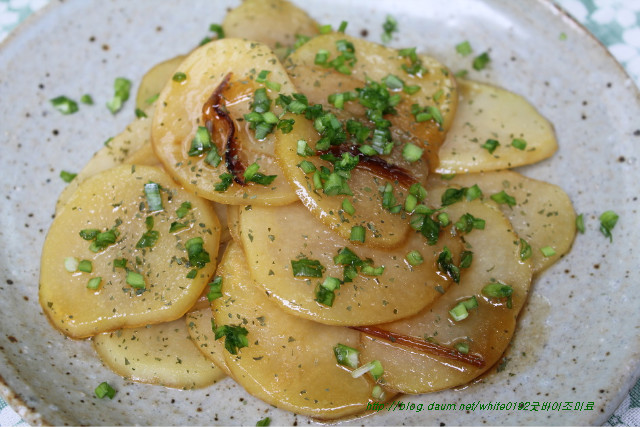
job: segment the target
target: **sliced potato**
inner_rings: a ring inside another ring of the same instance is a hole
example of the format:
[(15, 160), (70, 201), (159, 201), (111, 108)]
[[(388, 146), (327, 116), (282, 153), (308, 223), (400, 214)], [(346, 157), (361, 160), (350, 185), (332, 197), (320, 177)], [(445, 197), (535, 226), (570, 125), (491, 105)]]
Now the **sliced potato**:
[(229, 246), (219, 270), (223, 280), (223, 297), (213, 301), (214, 317), (217, 328), (226, 325), (239, 325), (247, 329), (248, 346), (237, 349), (237, 355), (224, 351), (225, 360), (236, 381), (250, 393), (270, 404), (300, 414), (325, 419), (333, 419), (363, 411), (370, 400), (373, 386), (366, 377), (352, 378), (349, 371), (337, 363), (333, 348), (339, 343), (353, 347), (357, 346), (359, 337), (357, 332), (348, 328), (323, 325), (289, 315), (280, 309), (262, 289), (254, 284), (247, 272), (247, 264), (239, 245), (233, 241)]
[[(225, 204), (287, 204), (297, 199), (273, 156), (273, 144), (282, 134), (277, 130), (258, 141), (243, 116), (250, 112), (255, 90), (264, 86), (254, 81), (261, 69), (269, 71), (268, 78), (270, 82), (279, 84), (282, 92), (287, 93), (295, 90), (283, 68), (273, 53), (264, 44), (236, 39), (222, 39), (208, 43), (192, 52), (177, 69), (186, 76), (182, 81), (170, 80), (157, 100), (152, 129), (152, 142), (156, 153), (170, 174), (188, 190), (202, 197)], [(223, 159), (216, 167), (207, 163), (205, 154), (189, 156), (191, 145), (199, 127), (207, 127), (213, 143)], [(259, 172), (265, 175), (277, 175), (272, 184), (264, 185), (253, 182), (242, 184), (244, 169), (255, 162), (260, 166)], [(221, 174), (232, 173), (236, 178), (225, 191), (216, 191), (216, 185), (222, 182)], [(279, 93), (268, 88), (268, 96), (274, 100)], [(296, 128), (289, 135), (295, 138)], [(274, 107), (271, 111), (279, 114), (278, 109)]]
[[(304, 159), (298, 153), (298, 139), (280, 138), (276, 143), (276, 153), (287, 176), (303, 203), (324, 223), (347, 239), (353, 225), (372, 226), (377, 230), (377, 238), (369, 240), (368, 245), (389, 248), (400, 246), (409, 231), (408, 223), (402, 218), (389, 212), (389, 206), (383, 206), (383, 194), (378, 189), (389, 184), (394, 187), (394, 197), (401, 206), (411, 185), (415, 183), (425, 184), (431, 158), (436, 155), (454, 114), (457, 101), (454, 79), (442, 64), (426, 56), (416, 56), (428, 71), (411, 75), (403, 71), (401, 66), (410, 64), (408, 59), (400, 56), (397, 50), (337, 33), (316, 37), (297, 49), (287, 60), (287, 68), (296, 87), (308, 97), (310, 104), (320, 104), (339, 119), (345, 121), (354, 117), (367, 127), (373, 127), (373, 122), (368, 119), (365, 109), (357, 100), (345, 101), (344, 110), (335, 107), (327, 100), (330, 95), (343, 92), (355, 93), (366, 86), (368, 79), (379, 82), (391, 75), (404, 80), (404, 85), (420, 89), (411, 95), (405, 93), (398, 87), (391, 87), (392, 96), (398, 96), (402, 99), (395, 107), (397, 114), (385, 114), (384, 118), (390, 121), (393, 147), (387, 155), (373, 156), (360, 154), (360, 147), (349, 140), (341, 145), (331, 147), (330, 153), (341, 157), (345, 151), (359, 156), (359, 162), (347, 183), (351, 191), (338, 192), (339, 196), (318, 188), (317, 172), (305, 173), (299, 165), (302, 160), (310, 162), (318, 169), (332, 166), (319, 158), (328, 155), (323, 148)], [(341, 43), (348, 43), (356, 58), (349, 75), (316, 64), (316, 54), (321, 51), (326, 52), (328, 62), (343, 53), (336, 46)], [(442, 121), (439, 125), (434, 119), (417, 123), (411, 112), (413, 103), (425, 108), (437, 108), (441, 113)], [(348, 199), (356, 209), (348, 224), (341, 218), (343, 194), (348, 195)], [(316, 149), (319, 137), (311, 132), (302, 133), (311, 148)], [(405, 155), (404, 151), (408, 144), (418, 152), (416, 157)], [(382, 96), (366, 92), (362, 98), (369, 101)], [(371, 133), (367, 145), (380, 135)], [(385, 86), (382, 92), (389, 94)]]
[(239, 225), (240, 217), (240, 210), (246, 208), (239, 206), (233, 206), (229, 205), (227, 211), (227, 219), (229, 228), (229, 232), (233, 240), (241, 244)]
[[(569, 196), (558, 186), (545, 182), (526, 177), (516, 172), (510, 171), (501, 171), (476, 174), (458, 174), (449, 182), (453, 185), (458, 185), (464, 187), (471, 187), (477, 183), (486, 198), (494, 194), (504, 191), (515, 199), (516, 204), (512, 207), (507, 204), (500, 204), (499, 206), (503, 214), (510, 220), (515, 232), (531, 246), (531, 262), (534, 274), (538, 274), (554, 263), (570, 250), (576, 234), (575, 212)], [(540, 249), (547, 247), (552, 248), (556, 254), (546, 257)], [(439, 180), (436, 176), (433, 181)]]
[[(445, 245), (449, 248), (456, 262), (462, 247), (460, 240), (443, 231), (437, 245), (429, 246), (422, 234), (412, 231), (404, 244), (392, 251), (370, 248), (366, 246), (355, 247), (354, 243), (333, 233), (317, 222), (301, 204), (294, 204), (283, 207), (253, 207), (249, 210), (241, 209), (240, 214), (240, 235), (253, 279), (261, 286), (289, 313), (326, 324), (347, 325), (374, 324), (391, 321), (412, 315), (439, 297), (449, 287), (451, 279), (439, 270), (437, 260)], [(362, 260), (371, 259), (374, 267), (385, 267), (380, 276), (357, 275), (352, 282), (343, 284), (336, 290), (333, 305), (329, 307), (316, 301), (316, 286), (328, 277), (344, 279), (344, 266), (334, 264), (334, 257), (344, 248), (349, 248)], [(294, 277), (292, 262), (303, 257), (317, 261), (326, 269), (320, 278)], [(424, 263), (411, 267), (405, 256), (414, 249), (422, 255)], [(371, 239), (370, 232), (365, 239)]]
[(241, 38), (258, 41), (267, 45), (272, 49), (291, 46), (295, 43), (297, 36), (314, 36), (318, 34), (318, 24), (303, 10), (285, 0), (245, 0), (241, 5), (228, 12), (223, 22), (222, 26), (226, 37)]
[(142, 78), (136, 97), (136, 108), (144, 110), (153, 104), (154, 100), (160, 93), (166, 84), (173, 75), (179, 65), (184, 59), (186, 55), (179, 55), (168, 60), (161, 62), (150, 69)]
[[(516, 167), (537, 162), (550, 157), (557, 149), (557, 143), (552, 125), (527, 101), (522, 97), (506, 90), (485, 84), (464, 80), (458, 80), (460, 99), (454, 122), (439, 152), (440, 162), (436, 172), (443, 174), (490, 171)], [(496, 140), (499, 144), (492, 153), (483, 147), (488, 140)], [(512, 144), (514, 138), (526, 142), (526, 146), (518, 148)]]
[[(456, 112), (458, 101), (456, 82), (451, 72), (442, 64), (433, 58), (423, 55), (415, 55), (425, 71), (410, 74), (401, 67), (412, 65), (412, 59), (406, 56), (401, 56), (398, 50), (340, 33), (333, 33), (316, 37), (297, 49), (288, 59), (286, 64), (294, 85), (307, 95), (312, 103), (319, 103), (330, 107), (327, 98), (330, 94), (348, 91), (363, 87), (368, 78), (379, 83), (391, 74), (402, 80), (405, 86), (420, 88), (417, 92), (410, 94), (397, 89), (391, 91), (402, 96), (402, 101), (396, 106), (397, 114), (389, 114), (384, 117), (392, 122), (392, 129), (398, 130), (396, 136), (400, 137), (404, 133), (409, 133), (413, 141), (423, 146), (426, 150), (425, 157), (432, 161), (437, 158), (438, 150), (451, 126)], [(353, 44), (356, 60), (348, 76), (331, 69), (316, 65), (316, 55), (320, 50), (329, 51), (329, 61), (340, 55), (336, 43), (343, 40)], [(435, 107), (441, 112), (442, 123), (438, 124), (434, 119), (417, 123), (411, 111), (412, 104), (417, 104), (421, 107)], [(357, 117), (363, 117), (364, 110), (354, 102), (347, 102), (345, 109)]]
[(192, 342), (184, 318), (170, 322), (98, 334), (92, 340), (95, 349), (102, 361), (118, 374), (133, 381), (154, 384), (183, 389), (201, 388), (213, 384), (224, 377), (224, 372), (205, 357)]
[(224, 356), (225, 348), (222, 340), (216, 340), (214, 332), (212, 328), (213, 322), (213, 313), (210, 305), (206, 307), (187, 313), (185, 317), (187, 328), (192, 341), (204, 356), (213, 363), (228, 376), (233, 376), (227, 365)]
[[(474, 253), (471, 267), (463, 270), (461, 281), (458, 286), (451, 286), (445, 294), (416, 316), (380, 326), (382, 329), (434, 342), (450, 348), (461, 343), (469, 345), (469, 354), (483, 357), (484, 367), (476, 367), (463, 362), (429, 354), (362, 334), (362, 358), (380, 360), (385, 370), (384, 376), (388, 386), (404, 393), (427, 393), (468, 383), (497, 362), (509, 343), (515, 328), (517, 316), (526, 299), (531, 281), (532, 272), (529, 262), (520, 259), (517, 237), (511, 229), (511, 225), (495, 205), (476, 200), (470, 202), (464, 201), (448, 206), (446, 210), (454, 221), (466, 213), (486, 221), (484, 230), (473, 230), (464, 236), (467, 246)], [(505, 298), (489, 298), (483, 294), (483, 288), (490, 283), (500, 283), (513, 287), (512, 308), (508, 308)], [(459, 303), (472, 297), (476, 298), (479, 307), (468, 309), (468, 318), (455, 322), (449, 312)], [(435, 196), (440, 193), (432, 190)]]
[(129, 157), (148, 144), (150, 139), (151, 119), (146, 117), (142, 117), (135, 120), (128, 125), (124, 131), (105, 143), (104, 147), (97, 151), (94, 155), (78, 174), (67, 186), (60, 195), (56, 204), (56, 214), (63, 207), (82, 182), (91, 176), (121, 164)]
[[(41, 266), (40, 289), (40, 303), (54, 326), (70, 337), (81, 338), (116, 329), (171, 321), (181, 317), (195, 302), (215, 269), (215, 259), (219, 246), (220, 224), (209, 203), (196, 197), (177, 186), (171, 178), (160, 170), (152, 167), (123, 165), (106, 171), (90, 178), (81, 184), (55, 218), (44, 243)], [(163, 189), (159, 192), (163, 209), (149, 212), (149, 201), (145, 195), (145, 183), (154, 182)], [(73, 265), (65, 265), (66, 258), (90, 261), (91, 272), (74, 271)], [(177, 218), (176, 210), (185, 202), (191, 203), (191, 208), (183, 218)], [(196, 237), (204, 240), (200, 251), (198, 241), (192, 241), (190, 245), (193, 257), (188, 256), (185, 244)], [(168, 231), (173, 221), (183, 223), (185, 227), (172, 233)], [(158, 233), (156, 243), (151, 247), (147, 246), (154, 239), (148, 228)], [(96, 230), (104, 234), (90, 241), (92, 232), (83, 230)], [(125, 259), (127, 268), (118, 267)], [(210, 261), (206, 262), (205, 252), (209, 254)], [(154, 218), (151, 225), (146, 218)]]

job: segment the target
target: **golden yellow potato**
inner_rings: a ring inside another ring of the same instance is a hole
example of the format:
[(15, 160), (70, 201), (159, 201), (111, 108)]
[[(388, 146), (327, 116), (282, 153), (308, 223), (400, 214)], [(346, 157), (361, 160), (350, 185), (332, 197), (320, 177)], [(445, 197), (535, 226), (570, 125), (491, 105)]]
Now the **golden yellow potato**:
[(224, 355), (225, 350), (223, 340), (215, 340), (215, 335), (212, 326), (213, 315), (210, 302), (209, 305), (204, 308), (187, 313), (185, 319), (188, 331), (192, 341), (204, 356), (213, 363), (228, 376), (233, 376), (226, 363)]
[[(171, 321), (181, 317), (193, 305), (215, 269), (220, 233), (220, 224), (209, 203), (194, 196), (178, 186), (161, 170), (146, 166), (124, 165), (108, 170), (88, 179), (81, 184), (55, 218), (45, 241), (41, 261), (40, 302), (52, 325), (70, 337), (81, 338), (116, 329)], [(178, 218), (178, 210), (188, 203), (192, 206)], [(182, 228), (170, 232), (173, 223), (180, 223)], [(152, 190), (155, 185), (161, 188), (157, 193)]]
[(103, 362), (118, 374), (133, 381), (160, 385), (182, 389), (202, 388), (215, 383), (224, 377), (224, 372), (205, 357), (192, 342), (184, 318), (170, 322), (130, 329), (124, 329), (98, 334), (92, 338), (94, 348)]
[(148, 108), (155, 101), (166, 84), (173, 75), (179, 65), (184, 59), (186, 55), (179, 55), (175, 57), (159, 63), (150, 69), (142, 78), (136, 97), (136, 108), (144, 110)]

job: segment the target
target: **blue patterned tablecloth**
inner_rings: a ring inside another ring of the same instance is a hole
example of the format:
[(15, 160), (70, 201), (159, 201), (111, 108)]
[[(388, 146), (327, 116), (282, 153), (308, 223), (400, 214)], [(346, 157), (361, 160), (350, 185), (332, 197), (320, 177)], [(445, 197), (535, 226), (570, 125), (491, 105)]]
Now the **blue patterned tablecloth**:
[[(610, 51), (623, 66), (637, 84), (640, 85), (640, 0), (556, 0), (556, 2), (590, 30)], [(49, 0), (0, 0), (0, 42), (30, 14), (46, 5)], [(608, 421), (607, 425), (631, 425), (640, 426), (640, 381), (634, 387), (626, 398)], [(1, 397), (0, 400), (0, 427), (9, 426), (26, 425), (19, 415), (14, 412)]]

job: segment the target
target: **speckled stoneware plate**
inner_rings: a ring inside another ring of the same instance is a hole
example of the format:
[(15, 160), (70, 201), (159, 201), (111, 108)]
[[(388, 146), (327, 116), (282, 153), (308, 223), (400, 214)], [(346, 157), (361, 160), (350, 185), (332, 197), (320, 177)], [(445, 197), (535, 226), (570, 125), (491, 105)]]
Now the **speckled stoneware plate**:
[[(393, 1), (298, 0), (319, 22), (337, 25), (342, 19), (349, 20), (348, 33), (358, 34), (367, 29), (369, 40), (378, 41), (385, 16), (390, 12), (400, 23), (393, 44), (398, 47), (417, 46), (455, 69), (470, 68), (470, 60), (456, 54), (454, 45), (468, 39), (477, 53), (489, 49), (492, 61), (487, 70), (469, 73), (471, 78), (503, 86), (528, 98), (556, 127), (560, 148), (553, 158), (523, 170), (525, 174), (561, 185), (571, 196), (578, 212), (585, 213), (587, 232), (578, 236), (571, 253), (535, 281), (529, 303), (522, 313), (506, 369), (466, 388), (419, 396), (405, 396), (404, 401), (423, 404), (423, 411), (383, 412), (349, 422), (356, 424), (602, 424), (640, 374), (640, 281), (637, 248), (640, 237), (638, 212), (640, 140), (640, 107), (637, 89), (616, 63), (587, 32), (550, 3), (541, 1), (516, 2), (503, 0)], [(117, 1), (57, 0), (12, 35), (0, 48), (0, 128), (2, 155), (0, 222), (1, 251), (0, 312), (0, 391), (28, 422), (60, 424), (253, 424), (268, 415), (275, 424), (308, 423), (305, 418), (281, 411), (252, 397), (228, 379), (204, 390), (182, 391), (126, 382), (102, 365), (88, 342), (67, 340), (49, 325), (38, 304), (39, 255), (58, 195), (65, 185), (58, 176), (61, 169), (78, 171), (107, 138), (119, 132), (133, 116), (132, 102), (114, 118), (103, 105), (111, 97), (114, 77), (125, 76), (137, 82), (152, 64), (190, 50), (236, 1), (196, 0), (146, 1)], [(478, 402), (593, 402), (593, 410), (429, 411), (429, 404)], [(61, 116), (47, 100), (62, 94), (77, 98), (89, 92), (97, 102), (70, 116)], [(621, 216), (611, 245), (598, 231), (598, 214), (612, 208)], [(106, 379), (120, 391), (113, 401), (93, 398), (94, 386)]]

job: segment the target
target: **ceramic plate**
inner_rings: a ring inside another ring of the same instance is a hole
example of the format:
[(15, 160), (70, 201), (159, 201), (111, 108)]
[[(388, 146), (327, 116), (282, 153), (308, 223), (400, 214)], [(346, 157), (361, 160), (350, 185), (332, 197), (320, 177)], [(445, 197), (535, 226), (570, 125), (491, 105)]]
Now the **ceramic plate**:
[[(520, 172), (558, 184), (570, 194), (579, 213), (585, 213), (587, 232), (578, 236), (571, 253), (535, 281), (528, 306), (523, 310), (506, 368), (464, 388), (419, 396), (404, 396), (404, 402), (423, 404), (422, 411), (382, 412), (349, 422), (357, 424), (602, 424), (638, 377), (640, 354), (640, 284), (637, 271), (638, 213), (638, 159), (640, 155), (640, 106), (637, 89), (602, 46), (552, 4), (543, 1), (509, 2), (501, 0), (397, 1), (298, 0), (318, 21), (336, 26), (342, 19), (349, 21), (348, 33), (357, 35), (366, 30), (370, 41), (378, 41), (386, 14), (393, 14), (400, 26), (392, 44), (397, 47), (417, 46), (456, 70), (470, 69), (470, 59), (456, 55), (455, 44), (468, 39), (476, 52), (490, 51), (491, 65), (483, 72), (471, 71), (469, 77), (502, 86), (526, 97), (555, 125), (560, 147), (555, 157)], [(109, 1), (57, 0), (14, 33), (0, 48), (0, 130), (2, 149), (0, 251), (0, 374), (3, 380), (2, 393), (29, 423), (78, 424), (253, 424), (268, 415), (275, 424), (307, 423), (306, 419), (276, 409), (252, 397), (228, 379), (204, 390), (182, 391), (130, 383), (103, 367), (88, 342), (65, 339), (49, 325), (38, 304), (39, 255), (58, 195), (65, 185), (59, 177), (60, 170), (78, 171), (106, 139), (118, 133), (134, 117), (131, 100), (119, 115), (112, 116), (103, 105), (112, 95), (114, 78), (122, 75), (137, 83), (151, 65), (191, 49), (206, 35), (209, 23), (221, 22), (227, 8), (238, 2), (206, 0), (141, 1), (117, 0)], [(429, 404), (496, 402), (593, 402), (593, 410), (516, 410), (429, 411)], [(53, 109), (48, 100), (62, 94), (77, 98), (90, 92), (97, 105), (81, 105), (79, 113), (65, 117)], [(611, 208), (621, 216), (611, 244), (598, 230), (598, 215)], [(93, 389), (104, 380), (120, 390), (113, 401), (95, 399)]]

